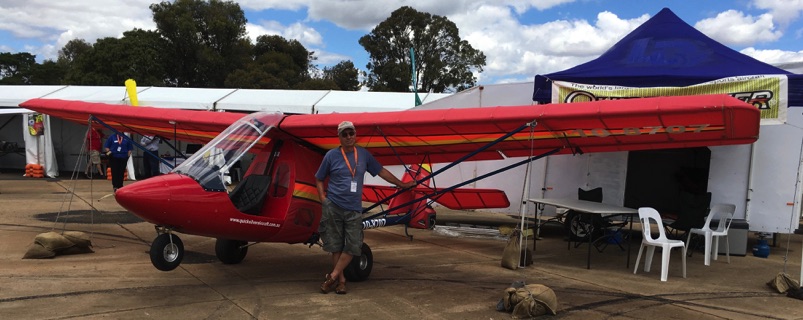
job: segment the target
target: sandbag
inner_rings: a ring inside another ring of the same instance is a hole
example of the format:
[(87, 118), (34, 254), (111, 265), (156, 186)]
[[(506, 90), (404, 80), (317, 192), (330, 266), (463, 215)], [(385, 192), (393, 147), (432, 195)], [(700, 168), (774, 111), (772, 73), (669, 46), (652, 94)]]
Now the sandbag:
[(800, 286), (797, 280), (791, 278), (788, 274), (784, 273), (779, 273), (775, 278), (766, 283), (771, 288), (775, 290), (779, 293), (785, 293), (791, 289), (798, 289)]
[(43, 233), (36, 236), (34, 240), (35, 242), (40, 244), (46, 248), (54, 252), (74, 246), (75, 244), (71, 241), (62, 235), (56, 232), (52, 232)]
[(555, 315), (557, 311), (558, 305), (557, 297), (552, 289), (540, 284), (530, 284), (518, 289), (511, 287), (506, 289), (503, 298), (503, 302), (504, 310), (511, 312), (514, 318), (529, 318), (547, 314)]
[(65, 231), (62, 235), (76, 246), (84, 248), (87, 248), (92, 246), (89, 235), (87, 233), (78, 231)]
[(68, 254), (95, 253), (90, 247), (92, 246), (89, 237), (86, 233), (77, 231), (65, 231), (63, 235), (56, 232), (50, 232), (39, 234), (35, 237), (34, 241), (22, 259), (36, 259), (51, 258), (57, 255)]
[(77, 246), (78, 245), (71, 247), (58, 251), (59, 256), (60, 255), (81, 254), (90, 253), (94, 253), (93, 249), (89, 247), (85, 247)]
[(511, 232), (507, 244), (504, 249), (501, 261), (501, 266), (509, 269), (514, 270), (518, 269), (521, 256), (520, 248), (520, 232), (517, 228)]
[(512, 319), (530, 319), (539, 316), (547, 314), (546, 307), (539, 303), (530, 295), (525, 298), (514, 307), (511, 314)]
[(33, 243), (28, 249), (22, 259), (38, 259), (53, 258), (56, 254), (55, 252), (49, 249), (38, 243)]

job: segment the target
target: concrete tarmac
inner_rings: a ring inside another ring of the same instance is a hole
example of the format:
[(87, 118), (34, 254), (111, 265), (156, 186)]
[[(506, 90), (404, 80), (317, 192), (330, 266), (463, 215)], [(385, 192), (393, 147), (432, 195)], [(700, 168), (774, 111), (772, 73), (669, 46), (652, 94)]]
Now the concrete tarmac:
[[(330, 266), (330, 258), (318, 247), (281, 244), (258, 244), (251, 247), (245, 260), (237, 265), (222, 265), (214, 255), (214, 239), (181, 234), (186, 251), (183, 263), (174, 271), (162, 272), (152, 267), (147, 251), (156, 234), (152, 225), (141, 221), (118, 206), (112, 197), (110, 181), (54, 179), (34, 180), (14, 174), (0, 174), (0, 319), (423, 319), (511, 319), (509, 314), (494, 310), (504, 290), (514, 281), (543, 284), (555, 290), (559, 303), (558, 315), (540, 317), (567, 319), (803, 319), (803, 302), (772, 291), (765, 283), (784, 270), (796, 279), (800, 276), (801, 235), (782, 235), (768, 258), (758, 258), (749, 254), (756, 237), (750, 233), (747, 256), (732, 256), (729, 264), (723, 255), (706, 268), (702, 253), (697, 250), (687, 261), (687, 278), (682, 278), (680, 252), (672, 252), (668, 282), (660, 282), (660, 254), (655, 255), (651, 272), (632, 272), (640, 240), (634, 239), (628, 268), (627, 253), (612, 245), (602, 252), (593, 251), (591, 269), (586, 269), (586, 244), (568, 250), (560, 227), (546, 226), (535, 251), (534, 264), (514, 271), (500, 267), (500, 258), (506, 242), (494, 229), (454, 233), (452, 229), (408, 230), (414, 240), (407, 239), (404, 228), (396, 226), (366, 231), (364, 240), (371, 246), (374, 257), (373, 271), (367, 281), (348, 284), (348, 295), (322, 294), (317, 290)], [(58, 256), (52, 259), (21, 259), (37, 234), (60, 229), (90, 232), (95, 253)], [(514, 224), (516, 220), (503, 215), (483, 213), (457, 213), (441, 210), (438, 221), (457, 221), (469, 214), (473, 220), (485, 220), (491, 224)]]

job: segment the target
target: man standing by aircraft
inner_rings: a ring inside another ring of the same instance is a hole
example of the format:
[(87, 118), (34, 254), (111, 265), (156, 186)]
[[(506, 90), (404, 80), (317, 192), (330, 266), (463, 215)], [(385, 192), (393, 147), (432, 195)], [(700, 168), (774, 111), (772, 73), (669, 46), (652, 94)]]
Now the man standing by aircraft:
[(131, 154), (133, 147), (130, 138), (120, 133), (113, 133), (107, 140), (104, 145), (105, 151), (108, 157), (109, 163), (111, 170), (113, 190), (116, 194), (117, 189), (122, 188), (124, 179), (127, 162)]
[[(322, 214), (319, 230), (323, 243), (323, 250), (332, 253), (333, 270), (325, 276), (325, 280), (320, 287), (322, 294), (334, 291), (339, 294), (347, 293), (345, 285), (346, 281), (343, 271), (349, 264), (354, 256), (360, 256), (363, 238), (362, 223), (362, 194), (364, 175), (366, 171), (373, 176), (379, 175), (384, 180), (400, 188), (409, 188), (415, 185), (415, 181), (403, 183), (385, 168), (365, 149), (356, 145), (356, 131), (352, 122), (344, 121), (338, 125), (338, 132), (340, 147), (328, 151), (325, 156), (316, 174), (316, 184), (319, 196), (322, 201)], [(324, 186), (324, 180), (328, 177), (329, 181), (326, 190)]]

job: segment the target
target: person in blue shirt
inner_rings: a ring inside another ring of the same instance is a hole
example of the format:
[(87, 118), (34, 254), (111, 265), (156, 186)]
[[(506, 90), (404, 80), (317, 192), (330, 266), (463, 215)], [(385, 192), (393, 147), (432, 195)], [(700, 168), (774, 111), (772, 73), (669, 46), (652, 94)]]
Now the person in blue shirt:
[(112, 182), (114, 193), (123, 186), (124, 175), (127, 165), (128, 158), (131, 156), (133, 146), (129, 137), (119, 133), (114, 133), (109, 136), (104, 145), (105, 152), (108, 157), (109, 165), (111, 169)]
[[(332, 254), (333, 270), (325, 276), (325, 280), (320, 287), (322, 294), (334, 291), (339, 294), (346, 294), (346, 280), (343, 271), (349, 264), (354, 256), (360, 256), (363, 238), (362, 221), (362, 191), (365, 171), (374, 176), (379, 176), (386, 181), (400, 188), (409, 188), (415, 185), (415, 181), (404, 183), (386, 169), (365, 149), (356, 145), (356, 131), (352, 122), (344, 121), (337, 128), (340, 143), (339, 147), (328, 151), (315, 175), (317, 191), (322, 202), (322, 213), (319, 230), (323, 244), (323, 250)], [(324, 182), (328, 178), (328, 185)]]

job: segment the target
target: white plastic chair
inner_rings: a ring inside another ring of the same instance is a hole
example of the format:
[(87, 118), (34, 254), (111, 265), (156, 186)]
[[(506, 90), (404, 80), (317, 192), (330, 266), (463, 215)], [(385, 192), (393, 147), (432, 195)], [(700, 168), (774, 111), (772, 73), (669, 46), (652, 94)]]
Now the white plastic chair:
[[(705, 257), (704, 262), (705, 266), (710, 266), (712, 255), (717, 261), (719, 242), (719, 238), (724, 236), (726, 243), (726, 254), (728, 262), (730, 264), (729, 253), (729, 248), (728, 231), (733, 218), (736, 206), (732, 204), (717, 204), (712, 207), (703, 228), (695, 228), (691, 229), (687, 238), (687, 244), (689, 243), (692, 234), (702, 235), (705, 241), (704, 248)], [(710, 229), (712, 218), (717, 217), (719, 222), (716, 230)]]
[[(643, 238), (636, 261), (634, 271), (636, 275), (638, 269), (638, 265), (644, 248), (648, 246), (645, 258), (644, 267), (644, 272), (649, 272), (651, 265), (655, 247), (662, 247), (662, 260), (661, 281), (667, 281), (670, 252), (672, 248), (682, 248), (682, 263), (683, 277), (686, 278), (686, 248), (685, 243), (681, 240), (671, 240), (667, 238), (663, 224), (660, 215), (655, 209), (647, 207), (643, 207), (638, 209), (639, 218), (642, 225), (642, 230)], [(653, 222), (655, 224), (659, 233), (657, 238), (653, 240), (652, 233)]]

